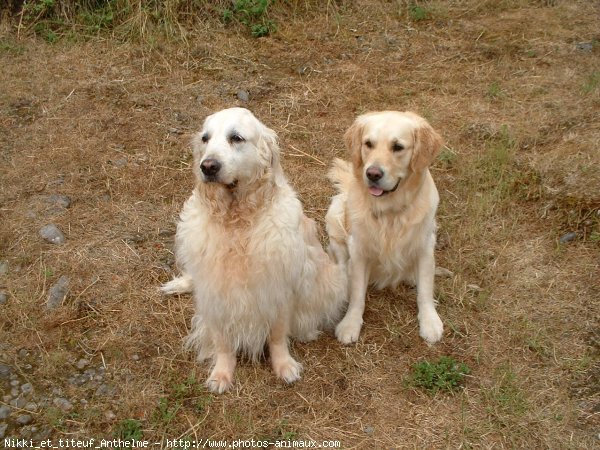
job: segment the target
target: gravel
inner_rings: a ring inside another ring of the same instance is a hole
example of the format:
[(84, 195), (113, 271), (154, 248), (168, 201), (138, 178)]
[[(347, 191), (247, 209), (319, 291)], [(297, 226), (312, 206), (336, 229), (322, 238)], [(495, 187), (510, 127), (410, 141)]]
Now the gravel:
[(0, 423), (0, 439), (4, 439), (5, 435), (6, 435), (6, 431), (8, 427), (9, 426), (5, 423)]
[(21, 386), (21, 390), (23, 394), (27, 395), (32, 393), (33, 391), (33, 386), (30, 384), (32, 383), (26, 383), (22, 385)]
[(50, 289), (47, 301), (47, 309), (54, 309), (61, 305), (68, 293), (69, 281), (70, 281), (68, 277), (63, 275), (59, 279)]
[(578, 234), (575, 232), (568, 232), (559, 238), (559, 242), (562, 244), (564, 244), (570, 242), (574, 240), (578, 237)]
[(4, 275), (8, 274), (9, 269), (9, 265), (8, 261), (4, 260), (3, 260), (1, 261), (0, 262), (0, 275)]
[(53, 399), (53, 403), (55, 406), (64, 411), (70, 411), (73, 407), (72, 403), (68, 400), (64, 398), (58, 397)]
[(0, 305), (7, 303), (8, 299), (8, 295), (6, 292), (0, 291)]
[(240, 101), (244, 102), (248, 102), (250, 97), (249, 92), (245, 90), (239, 90), (237, 93), (237, 97)]
[(450, 278), (454, 276), (454, 273), (448, 269), (440, 266), (435, 267), (435, 276), (437, 276), (443, 278)]
[(12, 371), (11, 367), (3, 363), (0, 363), (0, 379), (6, 379), (6, 380), (10, 379), (10, 374), (11, 376)]
[(23, 415), (18, 416), (15, 421), (17, 424), (21, 426), (30, 424), (33, 420), (32, 416), (27, 414), (23, 414)]
[(66, 240), (65, 236), (58, 227), (54, 224), (48, 224), (40, 229), (40, 236), (47, 241), (53, 244), (60, 245), (64, 244)]
[(0, 405), (0, 420), (2, 420), (7, 418), (10, 416), (11, 410), (8, 406), (2, 405)]
[(83, 370), (88, 364), (89, 366), (89, 361), (85, 359), (81, 359), (76, 363), (76, 367), (81, 370)]

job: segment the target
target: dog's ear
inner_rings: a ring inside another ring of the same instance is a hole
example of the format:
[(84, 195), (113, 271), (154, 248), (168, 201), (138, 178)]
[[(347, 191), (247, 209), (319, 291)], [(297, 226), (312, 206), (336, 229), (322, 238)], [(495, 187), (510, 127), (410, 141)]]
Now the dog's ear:
[(427, 121), (423, 120), (419, 127), (414, 130), (414, 148), (410, 163), (412, 171), (418, 172), (423, 170), (433, 162), (440, 152), (443, 142), (441, 137), (431, 126)]
[(344, 140), (347, 148), (350, 152), (353, 165), (356, 170), (360, 170), (363, 164), (361, 151), (362, 145), (363, 124), (360, 121), (358, 117), (353, 124), (347, 130), (344, 135)]
[(278, 170), (281, 168), (280, 157), (280, 149), (278, 143), (278, 138), (276, 132), (269, 128), (264, 126), (262, 130), (259, 142), (259, 146), (265, 148), (261, 148), (261, 152), (265, 152), (264, 156), (267, 161), (267, 164), (274, 170)]

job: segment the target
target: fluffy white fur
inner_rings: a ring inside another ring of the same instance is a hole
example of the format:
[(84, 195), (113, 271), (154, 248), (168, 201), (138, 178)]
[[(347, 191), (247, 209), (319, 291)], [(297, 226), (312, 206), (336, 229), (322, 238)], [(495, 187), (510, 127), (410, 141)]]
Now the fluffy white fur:
[(350, 301), (345, 317), (336, 327), (336, 336), (341, 343), (348, 344), (357, 341), (362, 326), (367, 286), (373, 283), (377, 288), (394, 287), (401, 282), (416, 283), (420, 336), (430, 344), (441, 340), (444, 326), (436, 311), (433, 293), (434, 280), (435, 215), (439, 199), (438, 193), (428, 167), (439, 152), (442, 144), (441, 138), (421, 116), (408, 112), (383, 111), (359, 116), (345, 135), (346, 144), (352, 154), (352, 163), (337, 159), (329, 175), (340, 192), (333, 198), (326, 218), (327, 228), (330, 238), (330, 251), (339, 263), (349, 262)]
[[(196, 350), (199, 360), (212, 359), (214, 367), (206, 383), (212, 392), (222, 393), (232, 386), (237, 353), (244, 353), (254, 360), (261, 355), (267, 342), (273, 370), (278, 377), (289, 383), (300, 379), (301, 365), (293, 359), (288, 350), (288, 336), (305, 341), (316, 338), (322, 328), (333, 325), (339, 319), (347, 294), (347, 278), (345, 264), (334, 264), (319, 244), (315, 222), (305, 217), (299, 200), (283, 174), (276, 134), (245, 109), (232, 107), (209, 116), (193, 141), (194, 167), (197, 183), (191, 196), (185, 203), (176, 232), (176, 257), (183, 274), (163, 286), (164, 293), (194, 292), (195, 312), (186, 345)], [(221, 166), (216, 174), (206, 168), (215, 165), (215, 160)]]

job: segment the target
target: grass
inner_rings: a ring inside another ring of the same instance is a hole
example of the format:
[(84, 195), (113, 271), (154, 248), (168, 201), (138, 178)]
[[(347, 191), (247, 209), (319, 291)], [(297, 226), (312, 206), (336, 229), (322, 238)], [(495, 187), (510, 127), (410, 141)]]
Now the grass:
[(439, 392), (454, 392), (463, 386), (465, 376), (470, 375), (470, 369), (465, 363), (459, 362), (448, 356), (442, 356), (436, 362), (423, 361), (416, 363), (413, 367), (412, 375), (409, 379), (409, 384), (415, 387), (421, 388), (430, 393), (435, 394)]
[(139, 441), (143, 438), (143, 433), (141, 424), (138, 420), (132, 419), (126, 419), (119, 422), (114, 433), (114, 436), (121, 439), (126, 442)]

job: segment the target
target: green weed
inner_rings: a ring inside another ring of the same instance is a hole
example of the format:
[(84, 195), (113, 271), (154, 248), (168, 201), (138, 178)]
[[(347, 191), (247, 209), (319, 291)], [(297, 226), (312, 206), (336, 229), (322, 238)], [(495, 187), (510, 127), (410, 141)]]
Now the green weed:
[(416, 22), (426, 20), (430, 17), (430, 11), (424, 7), (413, 4), (411, 5), (410, 5), (408, 10), (409, 12), (409, 16), (412, 20)]
[(253, 37), (259, 37), (266, 36), (276, 31), (276, 23), (266, 17), (267, 11), (270, 1), (268, 0), (235, 0), (231, 8), (222, 10), (222, 19), (226, 24), (235, 20), (244, 25), (249, 29)]
[(600, 84), (600, 71), (593, 71), (588, 77), (583, 86), (582, 85), (582, 90), (584, 94), (588, 94), (595, 90)]
[(114, 436), (121, 439), (125, 441), (139, 441), (143, 437), (143, 433), (142, 429), (141, 424), (138, 420), (132, 419), (124, 419), (118, 424), (116, 429), (114, 433)]
[(434, 394), (440, 391), (452, 392), (458, 390), (464, 382), (464, 377), (470, 373), (470, 369), (465, 363), (459, 362), (448, 356), (442, 356), (435, 362), (423, 361), (414, 365), (412, 374), (409, 380), (410, 385), (421, 388), (430, 393)]

